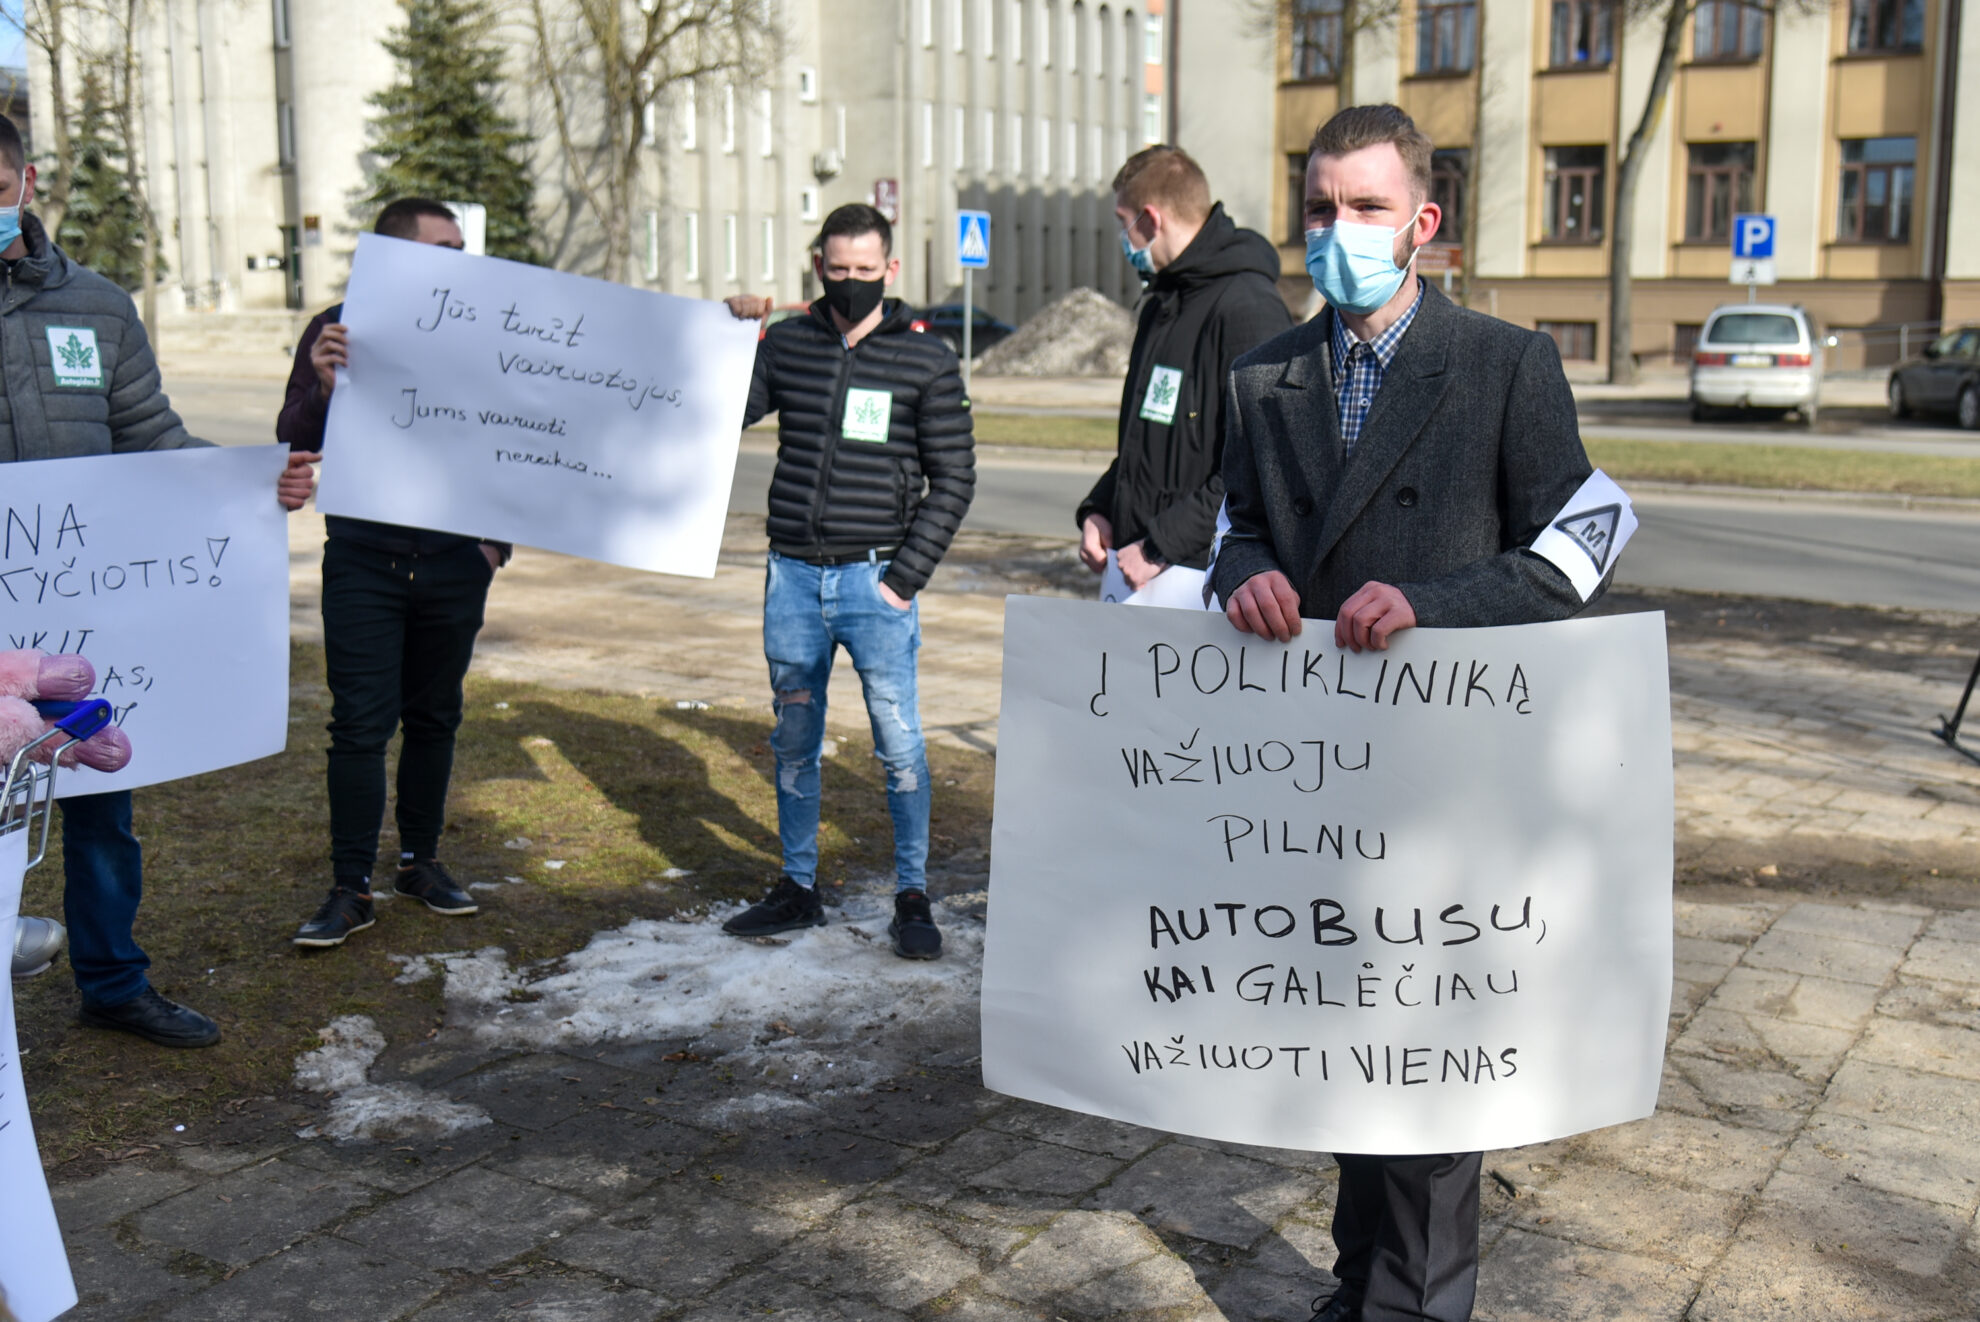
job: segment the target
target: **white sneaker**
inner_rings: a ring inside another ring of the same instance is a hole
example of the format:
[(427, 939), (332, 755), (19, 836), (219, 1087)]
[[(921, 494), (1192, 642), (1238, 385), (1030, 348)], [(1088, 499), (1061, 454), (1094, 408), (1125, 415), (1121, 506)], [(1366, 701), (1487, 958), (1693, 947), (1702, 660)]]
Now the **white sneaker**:
[(18, 919), (11, 961), (12, 980), (18, 981), (33, 977), (46, 971), (65, 944), (66, 932), (61, 924), (51, 919), (21, 915)]

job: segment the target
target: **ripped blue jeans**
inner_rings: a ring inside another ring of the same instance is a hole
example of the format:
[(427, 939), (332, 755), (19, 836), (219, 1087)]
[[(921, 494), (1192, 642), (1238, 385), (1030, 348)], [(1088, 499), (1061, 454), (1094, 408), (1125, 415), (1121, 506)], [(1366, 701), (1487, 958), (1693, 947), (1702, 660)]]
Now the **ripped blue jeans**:
[(904, 611), (887, 604), (878, 590), (889, 561), (877, 559), (839, 566), (820, 566), (770, 552), (765, 589), (764, 642), (773, 690), (776, 721), (772, 737), (784, 873), (801, 886), (815, 885), (821, 798), (820, 766), (825, 729), (827, 688), (837, 647), (844, 645), (860, 677), (877, 756), (885, 768), (887, 802), (893, 825), (897, 890), (924, 889), (932, 798), (918, 710), (916, 656), (920, 643), (917, 601)]

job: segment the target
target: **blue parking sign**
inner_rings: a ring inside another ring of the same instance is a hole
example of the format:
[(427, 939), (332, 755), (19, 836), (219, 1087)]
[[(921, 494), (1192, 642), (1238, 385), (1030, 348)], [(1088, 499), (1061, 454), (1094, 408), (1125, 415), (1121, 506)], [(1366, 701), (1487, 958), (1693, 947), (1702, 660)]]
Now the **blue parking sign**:
[(985, 211), (961, 210), (957, 216), (957, 251), (959, 263), (962, 267), (976, 269), (987, 268), (990, 261), (990, 243), (991, 215)]
[(1735, 215), (1732, 228), (1733, 257), (1743, 259), (1772, 259), (1774, 255), (1776, 221), (1772, 215), (1747, 213)]

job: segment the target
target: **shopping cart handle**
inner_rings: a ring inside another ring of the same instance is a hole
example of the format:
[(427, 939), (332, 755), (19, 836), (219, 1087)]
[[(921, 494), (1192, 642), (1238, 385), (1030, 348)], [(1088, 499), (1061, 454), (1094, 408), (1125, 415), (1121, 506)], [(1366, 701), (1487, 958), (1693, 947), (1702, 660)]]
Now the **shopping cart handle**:
[(78, 702), (45, 700), (31, 703), (44, 719), (53, 719), (57, 727), (76, 741), (85, 741), (112, 723), (114, 714), (111, 704), (106, 700), (98, 698)]

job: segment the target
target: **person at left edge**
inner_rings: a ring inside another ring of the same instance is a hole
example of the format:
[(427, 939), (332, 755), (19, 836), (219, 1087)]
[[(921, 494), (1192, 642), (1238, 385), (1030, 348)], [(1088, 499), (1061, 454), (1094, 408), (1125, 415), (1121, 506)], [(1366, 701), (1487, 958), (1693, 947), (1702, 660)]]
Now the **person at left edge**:
[[(0, 115), (0, 264), (6, 271), (0, 313), (0, 464), (200, 447), (209, 444), (188, 434), (166, 397), (144, 326), (128, 293), (68, 258), (29, 211), (37, 181), (16, 125)], [(204, 1047), (219, 1041), (219, 1028), (206, 1016), (161, 996), (147, 981), (148, 958), (132, 931), (142, 896), (142, 848), (133, 831), (133, 795), (127, 790), (61, 799), (65, 889), (71, 969), (81, 997), (80, 1021), (87, 1026), (124, 1031), (168, 1047)], [(294, 477), (285, 473), (284, 502), (293, 496)]]
[[(450, 533), (333, 516), (326, 519), (322, 597), (327, 681), (332, 701), (328, 763), (332, 886), (318, 910), (291, 938), (299, 948), (331, 948), (376, 921), (371, 883), (386, 800), (385, 753), (395, 730), (403, 733), (396, 783), (395, 815), (400, 853), (392, 889), (443, 915), (466, 916), (479, 906), (437, 860), (457, 731), (463, 715), (463, 686), (493, 575), (512, 553), (509, 545)], [(348, 366), (348, 335), (338, 304), (315, 317), (300, 338), (276, 431), (297, 464), (313, 462), (320, 455), (337, 368)], [(380, 235), (459, 250), (464, 244), (458, 221), (443, 203), (403, 197), (382, 208), (373, 227)]]
[[(759, 344), (744, 425), (778, 413), (778, 454), (769, 500), (764, 640), (774, 697), (774, 752), (783, 873), (764, 900), (724, 923), (725, 932), (747, 937), (824, 924), (815, 881), (827, 685), (837, 647), (844, 645), (859, 673), (894, 829), (896, 890), (893, 948), (903, 958), (932, 959), (940, 954), (940, 936), (925, 892), (931, 796), (918, 710), (916, 656), (920, 641), (917, 595), (945, 553), (974, 496), (973, 427), (956, 357), (937, 337), (914, 332), (912, 309), (883, 295), (899, 274), (887, 218), (872, 206), (849, 204), (832, 211), (821, 228), (813, 264), (825, 292), (804, 315), (771, 326)], [(740, 319), (765, 316), (769, 300), (735, 295), (727, 304)]]

